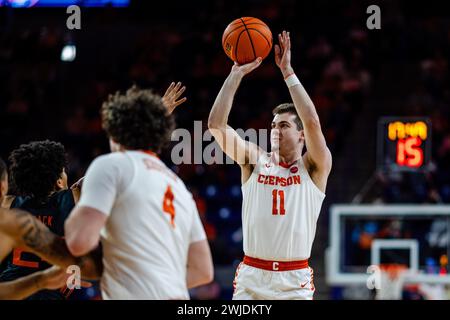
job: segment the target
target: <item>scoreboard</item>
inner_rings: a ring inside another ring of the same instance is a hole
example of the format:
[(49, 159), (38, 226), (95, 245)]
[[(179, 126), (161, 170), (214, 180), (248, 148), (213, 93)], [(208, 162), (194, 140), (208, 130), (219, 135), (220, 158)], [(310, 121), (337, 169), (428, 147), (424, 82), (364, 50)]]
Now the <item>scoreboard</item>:
[(109, 6), (116, 7), (125, 7), (129, 6), (130, 0), (82, 0), (84, 1), (76, 0), (0, 0), (0, 7), (4, 6), (6, 7), (19, 8), (42, 7), (67, 7), (71, 5), (77, 5), (81, 7), (105, 7)]
[(377, 161), (378, 167), (388, 168), (396, 170), (408, 170), (410, 171), (426, 169), (431, 159), (431, 121), (425, 117), (383, 117), (378, 120), (377, 139)]

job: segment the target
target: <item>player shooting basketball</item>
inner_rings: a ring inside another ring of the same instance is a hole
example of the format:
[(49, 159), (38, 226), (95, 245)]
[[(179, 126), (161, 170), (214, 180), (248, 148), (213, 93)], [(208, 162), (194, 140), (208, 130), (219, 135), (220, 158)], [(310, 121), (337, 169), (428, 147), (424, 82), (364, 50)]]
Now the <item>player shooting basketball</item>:
[[(312, 299), (314, 291), (313, 273), (308, 263), (316, 228), (316, 224), (325, 195), (326, 186), (332, 163), (332, 158), (321, 129), (319, 118), (314, 105), (304, 88), (296, 76), (291, 65), (291, 46), (289, 33), (285, 31), (278, 36), (280, 45), (275, 45), (275, 62), (281, 71), (289, 90), (293, 103), (279, 105), (273, 111), (274, 117), (271, 124), (271, 152), (267, 153), (256, 145), (243, 139), (227, 124), (234, 97), (243, 77), (261, 65), (261, 58), (244, 65), (235, 64), (216, 98), (209, 117), (208, 125), (213, 135), (225, 153), (240, 165), (241, 169), (243, 200), (242, 208), (244, 259), (236, 271), (234, 299)], [(305, 144), (308, 150), (302, 155)]]

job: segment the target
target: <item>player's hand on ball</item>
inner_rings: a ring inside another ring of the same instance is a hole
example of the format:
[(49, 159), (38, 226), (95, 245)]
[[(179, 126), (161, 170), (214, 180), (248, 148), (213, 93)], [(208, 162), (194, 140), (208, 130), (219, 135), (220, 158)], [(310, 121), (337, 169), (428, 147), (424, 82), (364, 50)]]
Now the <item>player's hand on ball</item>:
[(291, 48), (290, 33), (285, 31), (284, 31), (278, 35), (279, 45), (274, 45), (275, 55), (275, 60), (276, 64), (281, 70), (284, 76), (293, 72), (291, 65)]
[(166, 91), (163, 97), (162, 96), (162, 101), (164, 105), (167, 109), (170, 115), (174, 110), (177, 107), (188, 99), (185, 97), (179, 99), (181, 95), (182, 95), (186, 88), (184, 85), (183, 87), (181, 82), (178, 82), (176, 85), (175, 82), (172, 82)]
[(236, 62), (234, 64), (231, 71), (232, 74), (236, 74), (242, 77), (253, 71), (255, 69), (261, 65), (262, 59), (263, 58), (259, 57), (258, 58), (251, 62), (246, 64), (240, 65)]

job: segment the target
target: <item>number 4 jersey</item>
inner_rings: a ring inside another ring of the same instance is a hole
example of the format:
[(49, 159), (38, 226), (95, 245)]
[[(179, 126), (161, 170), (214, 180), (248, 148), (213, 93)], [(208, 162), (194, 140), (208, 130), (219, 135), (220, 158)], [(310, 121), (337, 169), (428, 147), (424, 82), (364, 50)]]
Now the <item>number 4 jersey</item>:
[(310, 177), (304, 165), (302, 158), (289, 165), (282, 163), (276, 164), (272, 153), (263, 153), (260, 157), (249, 179), (242, 185), (243, 199), (242, 213), (244, 253), (248, 256), (266, 260), (287, 261), (309, 259), (315, 234), (317, 221), (325, 194), (319, 190)]
[(182, 181), (153, 154), (136, 151), (126, 151), (113, 153), (98, 157), (90, 166), (86, 175), (79, 205), (96, 209), (109, 216), (101, 234), (104, 270), (101, 282), (102, 295), (104, 299), (189, 299), (186, 283), (186, 272), (188, 248), (191, 243), (206, 239), (205, 233), (193, 198)]

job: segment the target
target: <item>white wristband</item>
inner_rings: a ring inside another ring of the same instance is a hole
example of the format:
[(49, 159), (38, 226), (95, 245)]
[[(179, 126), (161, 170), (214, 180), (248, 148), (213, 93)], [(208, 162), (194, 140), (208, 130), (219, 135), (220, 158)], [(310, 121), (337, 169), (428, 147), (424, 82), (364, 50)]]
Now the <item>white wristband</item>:
[(296, 85), (300, 84), (300, 82), (296, 75), (294, 73), (290, 75), (285, 79), (286, 84), (288, 87), (289, 88)]

